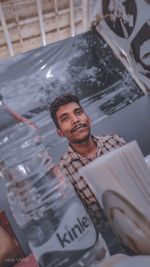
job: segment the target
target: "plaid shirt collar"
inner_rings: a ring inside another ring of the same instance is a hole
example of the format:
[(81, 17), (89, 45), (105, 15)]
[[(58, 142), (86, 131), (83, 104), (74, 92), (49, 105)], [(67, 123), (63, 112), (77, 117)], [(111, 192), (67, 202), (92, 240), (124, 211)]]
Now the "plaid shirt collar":
[[(74, 150), (70, 144), (69, 144), (67, 153), (68, 155), (68, 161), (72, 162), (76, 160), (82, 160), (80, 159), (84, 160), (82, 161), (87, 160), (87, 157), (83, 157)], [(97, 136), (91, 135), (94, 142), (95, 142), (97, 149), (96, 157), (97, 157), (101, 154), (102, 146), (103, 148), (103, 143), (106, 141), (107, 137), (103, 136), (99, 137)]]

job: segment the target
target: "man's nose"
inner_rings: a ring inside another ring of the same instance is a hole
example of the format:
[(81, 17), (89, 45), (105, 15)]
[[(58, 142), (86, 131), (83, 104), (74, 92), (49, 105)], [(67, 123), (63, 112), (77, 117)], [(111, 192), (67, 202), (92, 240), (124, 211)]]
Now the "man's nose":
[(79, 120), (78, 116), (77, 116), (74, 114), (72, 114), (71, 118), (72, 124), (74, 124), (78, 122), (79, 122)]

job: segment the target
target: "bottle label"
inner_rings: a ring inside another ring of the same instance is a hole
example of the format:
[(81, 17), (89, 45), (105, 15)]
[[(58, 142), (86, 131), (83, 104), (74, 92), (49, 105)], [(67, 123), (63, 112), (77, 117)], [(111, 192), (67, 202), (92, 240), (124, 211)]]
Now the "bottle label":
[[(51, 259), (51, 263), (52, 261), (52, 253), (54, 256), (56, 251), (57, 253), (57, 261), (59, 257), (58, 254), (62, 252), (65, 257), (67, 257), (67, 253), (71, 254), (72, 251), (72, 253), (76, 252), (76, 257), (74, 254), (75, 259), (81, 256), (81, 251), (83, 255), (84, 253), (95, 245), (97, 238), (97, 234), (92, 222), (90, 218), (81, 204), (77, 202), (74, 202), (69, 208), (65, 214), (59, 226), (56, 231), (55, 231), (51, 237), (51, 238), (41, 245), (37, 247), (33, 246), (30, 242), (30, 246), (37, 260), (41, 265), (42, 266), (40, 259), (41, 258), (45, 255), (49, 255)], [(61, 256), (61, 262), (62, 260), (62, 254)], [(64, 266), (62, 265), (60, 264), (60, 266)]]

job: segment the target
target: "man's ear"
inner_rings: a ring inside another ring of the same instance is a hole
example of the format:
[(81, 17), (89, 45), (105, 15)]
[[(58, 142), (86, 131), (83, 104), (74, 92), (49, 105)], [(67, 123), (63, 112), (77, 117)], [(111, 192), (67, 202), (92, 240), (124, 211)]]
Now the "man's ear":
[(60, 137), (63, 137), (64, 136), (61, 130), (62, 129), (57, 128), (57, 132)]

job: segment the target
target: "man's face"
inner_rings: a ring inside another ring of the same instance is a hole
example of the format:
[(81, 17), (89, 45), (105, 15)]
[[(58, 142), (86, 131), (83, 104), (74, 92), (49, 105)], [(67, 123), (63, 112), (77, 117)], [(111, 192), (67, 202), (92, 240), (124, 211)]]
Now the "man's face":
[(83, 142), (87, 140), (89, 138), (90, 134), (90, 120), (89, 118), (84, 111), (78, 104), (73, 102), (73, 103), (66, 104), (60, 107), (56, 113), (57, 118), (60, 129), (57, 129), (59, 135), (67, 138), (70, 143), (78, 144)]

